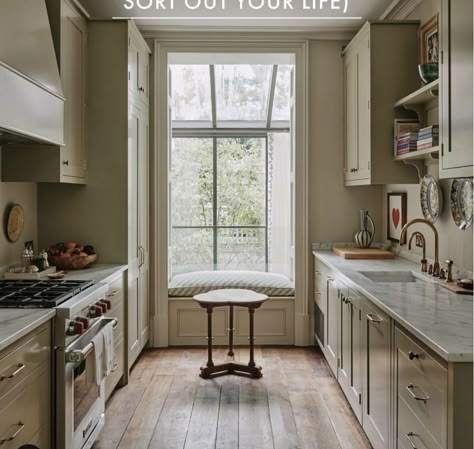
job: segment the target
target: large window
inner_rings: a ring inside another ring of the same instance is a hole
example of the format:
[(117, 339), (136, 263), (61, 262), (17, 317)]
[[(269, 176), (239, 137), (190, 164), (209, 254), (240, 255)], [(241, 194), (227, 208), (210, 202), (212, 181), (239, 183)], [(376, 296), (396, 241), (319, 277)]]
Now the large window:
[(290, 143), (291, 87), (292, 64), (170, 64), (171, 116), (172, 137), (170, 158), (170, 274), (204, 270), (228, 270), (283, 271), (290, 250), (291, 200), (290, 187), (291, 147)]

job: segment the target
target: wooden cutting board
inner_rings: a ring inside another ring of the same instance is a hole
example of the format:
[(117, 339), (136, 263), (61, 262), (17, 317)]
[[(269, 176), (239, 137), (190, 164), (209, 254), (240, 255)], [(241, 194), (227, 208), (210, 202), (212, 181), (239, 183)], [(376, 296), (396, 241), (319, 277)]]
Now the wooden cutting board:
[(444, 282), (440, 281), (440, 285), (445, 288), (457, 294), (469, 295), (473, 296), (473, 290), (466, 289), (462, 287), (459, 287), (456, 282)]
[(333, 247), (333, 253), (345, 259), (351, 259), (358, 260), (371, 259), (375, 260), (380, 259), (390, 259), (394, 258), (394, 254), (388, 251), (376, 248), (367, 248), (363, 249), (355, 247)]

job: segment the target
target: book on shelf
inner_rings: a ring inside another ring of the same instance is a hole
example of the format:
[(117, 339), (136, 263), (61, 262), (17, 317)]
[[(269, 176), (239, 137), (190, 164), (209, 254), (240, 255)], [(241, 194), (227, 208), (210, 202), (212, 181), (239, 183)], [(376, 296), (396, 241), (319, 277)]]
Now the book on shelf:
[(437, 144), (433, 145), (432, 143), (426, 143), (428, 144), (419, 145), (417, 148), (417, 150), (423, 150), (428, 149), (439, 146)]
[(397, 156), (398, 145), (400, 138), (408, 133), (413, 134), (417, 134), (420, 129), (420, 124), (418, 121), (411, 119), (394, 119), (394, 155)]

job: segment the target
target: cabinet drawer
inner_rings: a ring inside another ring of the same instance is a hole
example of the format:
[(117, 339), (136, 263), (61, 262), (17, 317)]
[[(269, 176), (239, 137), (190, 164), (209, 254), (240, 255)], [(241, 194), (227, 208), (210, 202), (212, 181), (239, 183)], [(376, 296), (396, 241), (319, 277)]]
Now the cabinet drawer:
[[(16, 449), (25, 444), (37, 439), (40, 432), (49, 434), (50, 428), (50, 418), (51, 414), (50, 405), (50, 371), (48, 365), (40, 376), (33, 381), (0, 412), (0, 441), (11, 439), (10, 441), (5, 441), (1, 444), (2, 449)], [(43, 436), (43, 441), (47, 440)]]
[(0, 408), (2, 408), (2, 399), (17, 386), (21, 383), (44, 363), (51, 364), (51, 345), (49, 327), (44, 325), (39, 331), (28, 335), (10, 347), (0, 354)]
[(115, 363), (118, 365), (114, 372), (109, 375), (105, 382), (106, 399), (108, 399), (122, 376), (124, 372), (125, 361), (124, 360), (124, 351), (125, 347), (124, 340), (120, 338), (120, 341), (116, 344), (115, 349)]
[(115, 329), (114, 330), (114, 338), (115, 342), (117, 342), (123, 334), (124, 326), (124, 305), (125, 304), (121, 303), (111, 310), (107, 312), (106, 317), (116, 318), (118, 323)]
[(121, 278), (110, 284), (107, 294), (107, 299), (111, 301), (112, 305), (113, 310), (118, 304), (123, 303), (124, 299), (124, 280), (122, 276)]
[(398, 418), (397, 441), (397, 449), (437, 449), (442, 448), (435, 441), (430, 433), (408, 406), (403, 399), (399, 397), (398, 402)]
[(399, 397), (403, 398), (406, 403), (424, 425), (441, 447), (444, 447), (446, 439), (447, 407), (447, 371), (435, 361), (432, 357), (410, 338), (398, 329), (396, 329), (397, 367), (397, 388)]

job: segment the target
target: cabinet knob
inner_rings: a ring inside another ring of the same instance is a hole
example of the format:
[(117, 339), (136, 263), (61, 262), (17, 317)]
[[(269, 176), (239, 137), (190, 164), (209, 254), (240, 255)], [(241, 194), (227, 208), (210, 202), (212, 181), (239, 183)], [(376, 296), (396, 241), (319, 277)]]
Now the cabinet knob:
[(68, 166), (69, 165), (69, 161), (67, 160), (63, 160), (62, 163), (63, 165)]
[(419, 358), (419, 354), (415, 353), (412, 351), (410, 351), (408, 355), (410, 360), (412, 360), (416, 358), (417, 359)]
[(142, 92), (145, 92), (145, 89), (143, 87), (139, 87), (139, 89), (138, 90)]

